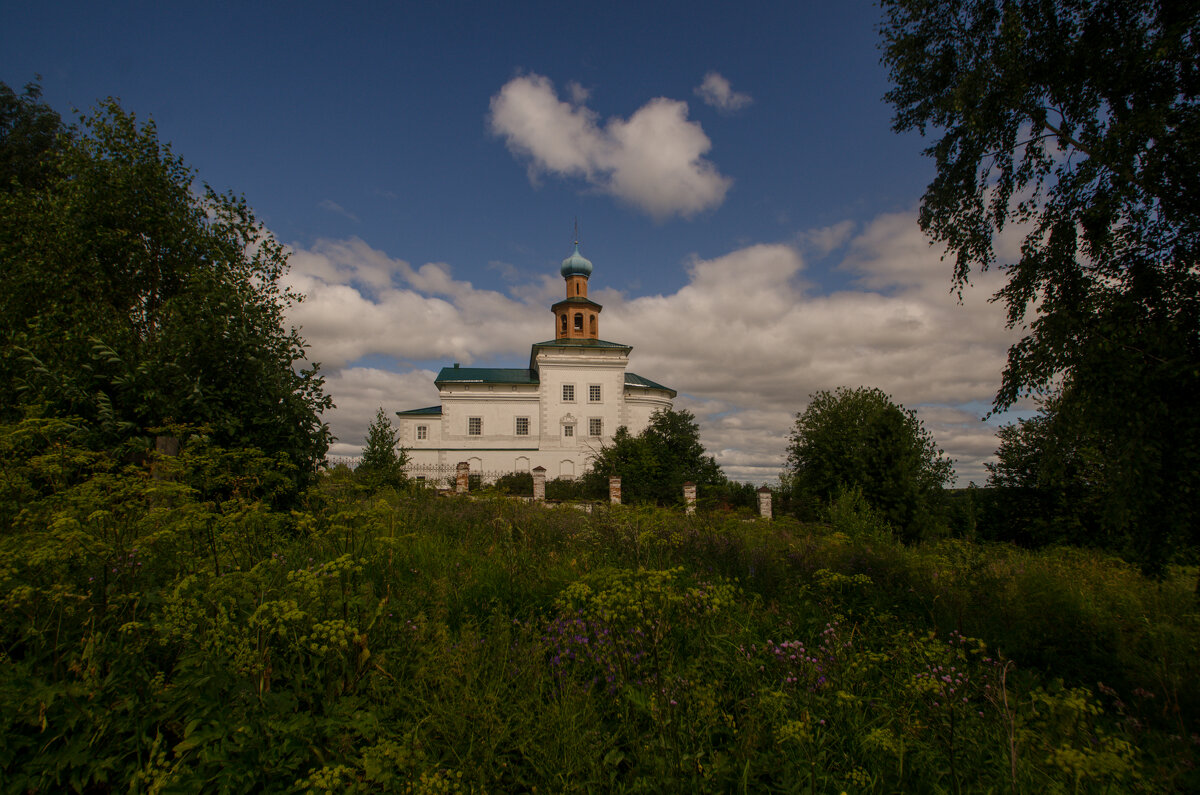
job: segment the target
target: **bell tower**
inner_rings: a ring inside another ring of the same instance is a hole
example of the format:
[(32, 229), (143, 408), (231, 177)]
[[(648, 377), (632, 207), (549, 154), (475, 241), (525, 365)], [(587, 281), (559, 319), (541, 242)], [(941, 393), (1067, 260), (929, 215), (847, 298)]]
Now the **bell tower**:
[(588, 283), (593, 267), (591, 262), (580, 254), (578, 241), (575, 241), (573, 254), (563, 260), (560, 271), (566, 282), (566, 298), (552, 305), (551, 310), (555, 316), (555, 340), (573, 340), (598, 339), (598, 316), (602, 309), (601, 305), (590, 300), (587, 293)]

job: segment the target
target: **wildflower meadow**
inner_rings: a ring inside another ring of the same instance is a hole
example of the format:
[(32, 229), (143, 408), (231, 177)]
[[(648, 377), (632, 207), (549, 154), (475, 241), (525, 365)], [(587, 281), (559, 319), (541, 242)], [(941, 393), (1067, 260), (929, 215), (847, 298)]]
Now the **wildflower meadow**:
[(73, 447), (68, 426), (29, 420), (0, 433), (6, 461), (0, 488), (0, 792), (847, 792), (1182, 792), (1200, 789), (1195, 761), (1200, 755), (1200, 634), (1194, 570), (1175, 569), (1160, 582), (1105, 554), (1067, 547), (1034, 552), (957, 538), (904, 546), (859, 502), (832, 506), (828, 525), (713, 508), (696, 513), (624, 506), (545, 506), (491, 493), (449, 498), (420, 487), (366, 487), (347, 469), (326, 472), (298, 506), (272, 500), (277, 461), (196, 444), (150, 467)]

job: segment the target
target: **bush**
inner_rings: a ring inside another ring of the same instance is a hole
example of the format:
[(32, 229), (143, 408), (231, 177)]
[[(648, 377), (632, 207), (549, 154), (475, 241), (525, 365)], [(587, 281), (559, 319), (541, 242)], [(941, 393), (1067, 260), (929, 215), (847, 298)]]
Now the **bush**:
[(700, 506), (710, 509), (725, 511), (739, 509), (749, 509), (756, 512), (758, 504), (757, 490), (752, 484), (726, 480), (722, 482), (707, 484), (698, 484), (697, 489), (697, 500)]
[(494, 483), (495, 489), (505, 495), (532, 497), (534, 492), (533, 487), (533, 475), (529, 472), (513, 472), (498, 477)]
[(590, 471), (581, 478), (568, 478), (562, 477), (549, 480), (546, 485), (546, 496), (547, 500), (566, 501), (595, 500), (607, 499), (608, 493), (607, 477), (602, 477)]

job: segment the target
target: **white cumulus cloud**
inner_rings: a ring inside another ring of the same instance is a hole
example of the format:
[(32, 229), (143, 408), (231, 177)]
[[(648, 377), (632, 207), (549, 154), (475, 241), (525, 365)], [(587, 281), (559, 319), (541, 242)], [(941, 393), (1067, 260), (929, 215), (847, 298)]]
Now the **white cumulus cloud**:
[(337, 409), (328, 417), (331, 430), (337, 441), (330, 447), (329, 456), (359, 456), (369, 425), (380, 407), (390, 419), (394, 419), (394, 411), (403, 408), (414, 408), (437, 405), (439, 401), (437, 390), (433, 383), (437, 371), (416, 369), (400, 373), (369, 367), (353, 367), (334, 371), (326, 376), (326, 391), (334, 396)]
[[(955, 459), (959, 484), (986, 479), (983, 464), (996, 449), (994, 429), (978, 417), (993, 398), (1015, 332), (1005, 329), (1003, 307), (987, 300), (1004, 279), (1003, 273), (982, 273), (960, 302), (950, 289), (950, 267), (924, 239), (913, 212), (881, 215), (845, 239), (848, 226), (797, 233), (796, 241), (845, 240), (840, 270), (851, 276), (850, 287), (826, 291), (808, 270), (800, 247), (780, 243), (750, 245), (713, 258), (694, 258), (687, 263), (687, 282), (668, 294), (630, 297), (604, 287), (604, 262), (596, 262), (592, 296), (605, 307), (600, 336), (634, 346), (629, 370), (679, 390), (678, 406), (696, 413), (704, 443), (730, 477), (761, 483), (778, 477), (795, 414), (804, 409), (812, 392), (840, 387), (875, 386), (916, 411), (939, 444)], [(331, 419), (340, 455), (355, 452), (378, 405), (390, 412), (436, 404), (432, 365), (504, 358), (524, 360), (531, 344), (552, 335), (548, 305), (562, 296), (557, 273), (532, 279), (503, 294), (455, 278), (449, 265), (430, 262), (418, 268), (353, 239), (322, 242), (293, 254), (289, 284), (309, 297), (288, 312), (310, 345), (310, 359), (322, 362), (337, 409)]]
[(546, 306), (530, 299), (516, 300), (495, 291), (477, 289), (469, 282), (455, 280), (448, 265), (430, 262), (414, 269), (408, 262), (392, 258), (357, 238), (341, 241), (320, 240), (310, 249), (294, 249), (287, 284), (307, 298), (290, 309), (289, 318), (312, 345), (311, 358), (336, 371), (368, 355), (383, 355), (402, 362), (450, 359), (468, 364), (478, 358), (510, 352), (548, 335)]
[(627, 202), (660, 220), (673, 216), (689, 217), (720, 205), (732, 183), (705, 156), (713, 145), (698, 122), (689, 121), (687, 103), (665, 98), (652, 99), (626, 119), (615, 117), (602, 124), (598, 115), (583, 104), (588, 94), (576, 85), (571, 86), (572, 102), (561, 101), (550, 79), (534, 74), (511, 79), (491, 100), (489, 122), (493, 133), (503, 138), (512, 153), (529, 159), (531, 180), (542, 174), (582, 179), (595, 188)]
[(731, 113), (741, 109), (751, 104), (753, 100), (749, 95), (733, 91), (730, 81), (715, 71), (709, 71), (701, 84), (693, 92), (707, 104), (724, 113)]

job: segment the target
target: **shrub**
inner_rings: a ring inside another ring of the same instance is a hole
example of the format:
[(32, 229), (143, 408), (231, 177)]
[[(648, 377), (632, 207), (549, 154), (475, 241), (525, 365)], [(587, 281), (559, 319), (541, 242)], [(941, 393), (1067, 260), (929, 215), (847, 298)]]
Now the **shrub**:
[(528, 472), (513, 472), (498, 477), (494, 483), (496, 490), (503, 494), (514, 496), (520, 496), (533, 497), (533, 475)]

